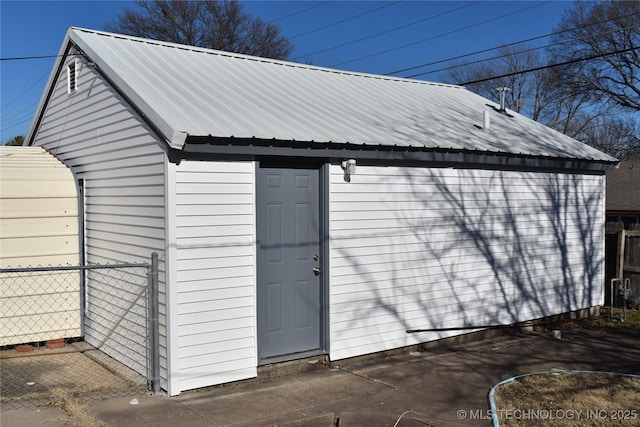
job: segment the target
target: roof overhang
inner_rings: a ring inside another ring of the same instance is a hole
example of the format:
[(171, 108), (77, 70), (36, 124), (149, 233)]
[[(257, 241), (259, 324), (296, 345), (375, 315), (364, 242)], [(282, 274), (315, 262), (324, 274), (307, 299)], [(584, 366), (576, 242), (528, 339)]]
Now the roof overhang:
[(188, 136), (181, 151), (173, 151), (172, 160), (178, 162), (183, 159), (203, 158), (210, 155), (249, 159), (258, 159), (268, 157), (301, 158), (321, 160), (338, 160), (348, 158), (354, 158), (361, 162), (376, 164), (403, 164), (437, 165), (441, 167), (463, 167), (468, 168), (479, 167), (501, 169), (510, 169), (579, 171), (583, 173), (603, 173), (617, 166), (618, 161), (608, 161), (524, 155), (517, 155), (507, 153), (466, 150), (460, 150), (407, 147), (391, 147), (297, 141), (265, 140), (254, 138), (240, 138), (194, 137)]

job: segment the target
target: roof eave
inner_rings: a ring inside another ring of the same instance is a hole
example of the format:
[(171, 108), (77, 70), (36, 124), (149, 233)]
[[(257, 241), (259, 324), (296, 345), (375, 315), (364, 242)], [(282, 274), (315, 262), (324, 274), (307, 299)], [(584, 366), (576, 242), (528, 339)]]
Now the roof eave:
[(579, 158), (542, 156), (475, 150), (434, 148), (398, 147), (297, 141), (268, 140), (253, 138), (219, 138), (211, 136), (188, 136), (180, 152), (174, 153), (177, 160), (209, 155), (231, 156), (252, 159), (263, 157), (303, 157), (313, 159), (332, 159), (355, 158), (362, 161), (375, 163), (388, 162), (431, 164), (466, 167), (483, 167), (507, 169), (515, 169), (579, 171), (593, 173), (603, 173), (618, 166), (618, 160), (606, 160)]

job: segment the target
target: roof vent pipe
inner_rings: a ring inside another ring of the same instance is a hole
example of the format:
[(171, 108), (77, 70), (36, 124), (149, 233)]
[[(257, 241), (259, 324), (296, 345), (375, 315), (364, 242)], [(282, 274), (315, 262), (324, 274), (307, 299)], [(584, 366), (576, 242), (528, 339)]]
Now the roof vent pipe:
[(484, 110), (483, 113), (483, 129), (490, 129), (490, 112), (486, 110)]
[(495, 89), (500, 92), (500, 107), (499, 111), (504, 112), (506, 109), (505, 103), (506, 99), (506, 92), (511, 90), (510, 89), (509, 87), (500, 87)]

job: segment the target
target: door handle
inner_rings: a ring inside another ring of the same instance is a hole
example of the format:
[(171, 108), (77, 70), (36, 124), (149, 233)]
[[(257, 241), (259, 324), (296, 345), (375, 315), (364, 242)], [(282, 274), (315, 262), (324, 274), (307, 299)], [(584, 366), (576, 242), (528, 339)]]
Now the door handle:
[(316, 276), (320, 275), (321, 271), (321, 269), (317, 267), (313, 267), (312, 272), (313, 270), (313, 272)]

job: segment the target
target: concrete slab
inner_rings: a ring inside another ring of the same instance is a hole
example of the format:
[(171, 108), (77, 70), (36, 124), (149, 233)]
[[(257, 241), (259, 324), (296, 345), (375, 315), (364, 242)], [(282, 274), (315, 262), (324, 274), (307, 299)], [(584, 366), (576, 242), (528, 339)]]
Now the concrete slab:
[(0, 411), (0, 426), (5, 427), (25, 427), (29, 426), (48, 427), (60, 427), (73, 425), (71, 420), (64, 412), (57, 408), (53, 407), (33, 408), (24, 408), (9, 410), (4, 410)]
[[(88, 408), (93, 412), (108, 426), (112, 427), (121, 426), (134, 426), (138, 427), (163, 425), (170, 426), (209, 427), (219, 425), (195, 412), (188, 407), (166, 396), (157, 396), (153, 397), (142, 395), (132, 397), (121, 397), (92, 403)], [(139, 404), (135, 405), (130, 403), (134, 397)]]
[[(615, 335), (586, 330), (563, 331), (561, 340), (553, 339), (550, 334), (510, 336), (450, 347), (380, 358), (358, 359), (340, 361), (322, 370), (260, 380), (255, 380), (183, 393), (174, 399), (165, 396), (151, 397), (141, 394), (89, 403), (89, 408), (109, 427), (130, 426), (140, 427), (162, 425), (193, 427), (225, 425), (238, 427), (283, 426), (381, 426), (474, 426), (489, 426), (487, 393), (494, 384), (511, 376), (554, 369), (577, 370), (596, 370), (640, 374), (640, 337)], [(53, 408), (38, 413), (22, 410), (2, 411), (2, 427), (22, 427), (26, 425), (63, 426), (65, 421), (64, 413)], [(132, 397), (138, 398), (139, 405), (129, 404)]]
[(316, 416), (317, 408), (322, 408), (341, 401), (355, 399), (374, 394), (390, 387), (383, 384), (336, 369), (329, 369), (322, 371), (309, 372), (289, 377), (276, 378), (266, 382), (242, 384), (226, 390), (222, 388), (198, 393), (186, 393), (176, 398), (177, 401), (208, 419), (220, 424), (253, 424), (269, 420), (284, 423), (292, 422), (298, 418), (311, 415)]

